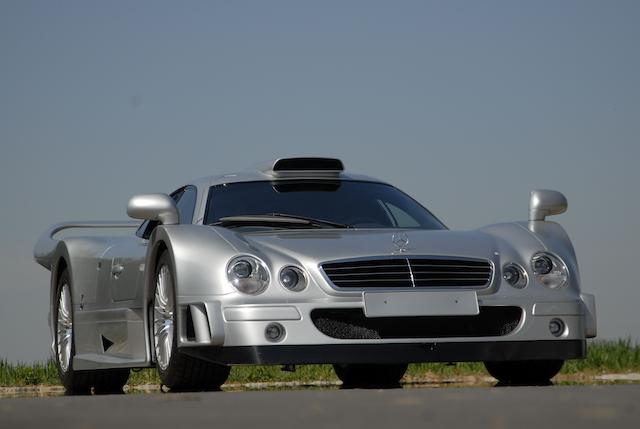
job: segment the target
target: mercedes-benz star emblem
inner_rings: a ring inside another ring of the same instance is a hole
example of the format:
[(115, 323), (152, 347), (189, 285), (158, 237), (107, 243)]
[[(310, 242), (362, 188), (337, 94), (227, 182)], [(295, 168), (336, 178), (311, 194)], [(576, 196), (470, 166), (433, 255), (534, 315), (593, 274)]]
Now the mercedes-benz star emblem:
[(407, 251), (408, 246), (409, 242), (409, 238), (407, 234), (402, 232), (403, 233), (394, 233), (392, 236), (392, 241), (397, 251), (401, 253)]

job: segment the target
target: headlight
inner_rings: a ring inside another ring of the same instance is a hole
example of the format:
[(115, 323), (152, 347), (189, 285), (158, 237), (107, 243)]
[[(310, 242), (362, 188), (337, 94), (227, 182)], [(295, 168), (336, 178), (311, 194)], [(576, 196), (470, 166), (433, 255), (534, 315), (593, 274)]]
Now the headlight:
[(502, 271), (504, 280), (512, 286), (519, 289), (526, 287), (528, 280), (525, 270), (519, 265), (515, 263), (509, 263), (504, 266)]
[(531, 264), (532, 270), (538, 282), (551, 289), (555, 289), (564, 286), (568, 280), (568, 271), (563, 261), (553, 254), (545, 252), (541, 252), (534, 255), (531, 260)]
[(297, 292), (301, 291), (305, 289), (307, 285), (307, 280), (305, 275), (303, 271), (297, 267), (291, 266), (287, 266), (282, 269), (279, 276), (280, 282), (285, 288), (291, 291)]
[(239, 291), (246, 294), (257, 295), (265, 290), (269, 283), (269, 273), (264, 263), (255, 257), (249, 256), (242, 256), (232, 259), (229, 263), (227, 269), (227, 276), (230, 283)]

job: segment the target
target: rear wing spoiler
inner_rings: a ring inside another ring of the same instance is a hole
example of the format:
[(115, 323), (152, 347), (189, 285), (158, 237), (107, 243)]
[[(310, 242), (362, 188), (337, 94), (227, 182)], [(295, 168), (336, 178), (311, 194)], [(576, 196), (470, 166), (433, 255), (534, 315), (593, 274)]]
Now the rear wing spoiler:
[(97, 229), (112, 228), (116, 229), (121, 228), (137, 228), (141, 225), (139, 221), (78, 221), (76, 222), (65, 222), (54, 225), (45, 231), (38, 240), (34, 248), (34, 258), (37, 263), (50, 270), (53, 261), (51, 260), (58, 245), (59, 240), (53, 237), (60, 232), (69, 229)]

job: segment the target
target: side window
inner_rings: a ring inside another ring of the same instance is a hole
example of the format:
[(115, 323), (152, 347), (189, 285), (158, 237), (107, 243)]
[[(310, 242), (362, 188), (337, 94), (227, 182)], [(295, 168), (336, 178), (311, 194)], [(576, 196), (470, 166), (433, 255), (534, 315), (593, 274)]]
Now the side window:
[(149, 223), (150, 222), (149, 220), (145, 220), (140, 226), (137, 230), (135, 234), (138, 237), (143, 238), (147, 238), (149, 237), (144, 237), (146, 231)]
[(396, 206), (387, 202), (384, 202), (385, 207), (386, 207), (393, 218), (397, 227), (404, 228), (415, 228), (421, 226), (416, 220), (403, 210)]
[(179, 214), (180, 224), (191, 224), (193, 220), (193, 217), (195, 209), (197, 192), (195, 187), (187, 186), (182, 192), (179, 198), (176, 202)]

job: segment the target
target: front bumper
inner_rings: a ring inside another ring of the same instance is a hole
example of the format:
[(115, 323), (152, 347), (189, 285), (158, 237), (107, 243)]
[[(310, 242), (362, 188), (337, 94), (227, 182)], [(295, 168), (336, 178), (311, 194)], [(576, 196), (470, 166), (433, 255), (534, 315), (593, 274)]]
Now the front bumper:
[[(530, 299), (526, 300), (483, 298), (479, 303), (481, 307), (515, 306), (522, 309), (522, 316), (517, 326), (506, 335), (490, 336), (467, 336), (424, 338), (398, 338), (340, 339), (326, 335), (317, 328), (312, 319), (311, 312), (318, 309), (345, 309), (362, 308), (362, 301), (354, 298), (266, 304), (248, 304), (223, 297), (179, 297), (180, 311), (178, 315), (179, 336), (178, 345), (183, 353), (223, 364), (289, 364), (344, 363), (439, 362), (500, 360), (535, 360), (584, 358), (586, 351), (585, 338), (595, 336), (595, 303), (590, 295), (581, 295), (579, 299), (556, 302), (534, 302)], [(276, 321), (286, 332), (282, 339), (274, 343), (265, 336), (266, 327)], [(550, 333), (549, 323), (554, 318), (560, 318), (567, 327), (559, 338)]]

